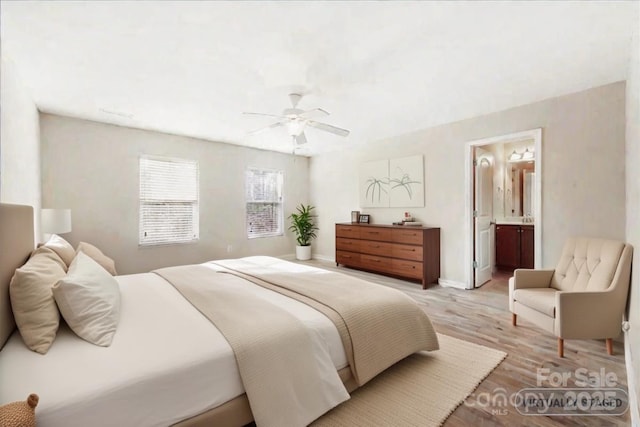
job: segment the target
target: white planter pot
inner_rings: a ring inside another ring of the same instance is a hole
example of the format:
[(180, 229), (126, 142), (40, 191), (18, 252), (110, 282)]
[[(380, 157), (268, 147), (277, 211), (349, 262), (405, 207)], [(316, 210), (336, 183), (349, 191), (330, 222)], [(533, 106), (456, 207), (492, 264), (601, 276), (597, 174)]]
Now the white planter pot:
[(296, 246), (296, 259), (299, 260), (310, 260), (311, 258), (311, 246)]

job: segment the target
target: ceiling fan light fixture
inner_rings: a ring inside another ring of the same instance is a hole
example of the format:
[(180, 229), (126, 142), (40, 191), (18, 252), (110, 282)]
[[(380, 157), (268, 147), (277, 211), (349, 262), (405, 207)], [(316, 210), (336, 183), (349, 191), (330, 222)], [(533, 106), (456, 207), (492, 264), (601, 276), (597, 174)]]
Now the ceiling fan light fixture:
[(293, 119), (289, 121), (286, 125), (288, 133), (290, 136), (295, 137), (299, 136), (304, 130), (305, 126), (305, 122), (306, 121)]

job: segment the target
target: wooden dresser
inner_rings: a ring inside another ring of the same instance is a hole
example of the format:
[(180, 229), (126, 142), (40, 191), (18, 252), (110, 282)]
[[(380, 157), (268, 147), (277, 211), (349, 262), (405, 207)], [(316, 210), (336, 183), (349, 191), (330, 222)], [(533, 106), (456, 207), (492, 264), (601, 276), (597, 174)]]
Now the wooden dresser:
[(336, 264), (389, 275), (421, 281), (424, 290), (429, 283), (437, 283), (440, 276), (440, 228), (431, 228), (404, 226), (377, 225), (346, 223), (338, 223), (336, 227)]

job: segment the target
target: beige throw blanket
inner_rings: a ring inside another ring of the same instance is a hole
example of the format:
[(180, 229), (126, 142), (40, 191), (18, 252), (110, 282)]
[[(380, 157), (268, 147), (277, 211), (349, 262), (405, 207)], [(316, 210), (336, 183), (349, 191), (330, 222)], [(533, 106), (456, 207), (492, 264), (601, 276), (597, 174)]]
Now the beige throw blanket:
[(334, 321), (341, 335), (354, 377), (358, 385), (362, 385), (390, 366), (409, 355), (422, 350), (438, 350), (438, 340), (429, 318), (410, 297), (399, 291), (339, 273), (293, 263), (270, 257), (257, 256), (231, 260), (225, 260), (210, 262), (262, 286), (266, 283), (285, 294), (305, 302), (324, 313)]
[(234, 351), (240, 375), (257, 425), (261, 427), (305, 426), (326, 412), (349, 398), (348, 394), (338, 375), (330, 357), (323, 345), (314, 341), (302, 323), (295, 317), (278, 307), (255, 296), (245, 280), (229, 274), (216, 273), (212, 268), (202, 265), (193, 265), (160, 269), (155, 272), (167, 280), (221, 331)]

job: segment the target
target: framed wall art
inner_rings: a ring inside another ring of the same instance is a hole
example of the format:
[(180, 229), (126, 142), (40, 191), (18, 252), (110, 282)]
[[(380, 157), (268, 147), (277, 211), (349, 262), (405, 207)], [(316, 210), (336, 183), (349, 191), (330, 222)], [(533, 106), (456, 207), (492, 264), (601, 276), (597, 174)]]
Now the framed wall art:
[(360, 207), (424, 207), (424, 164), (422, 155), (368, 162), (361, 164), (359, 179)]

